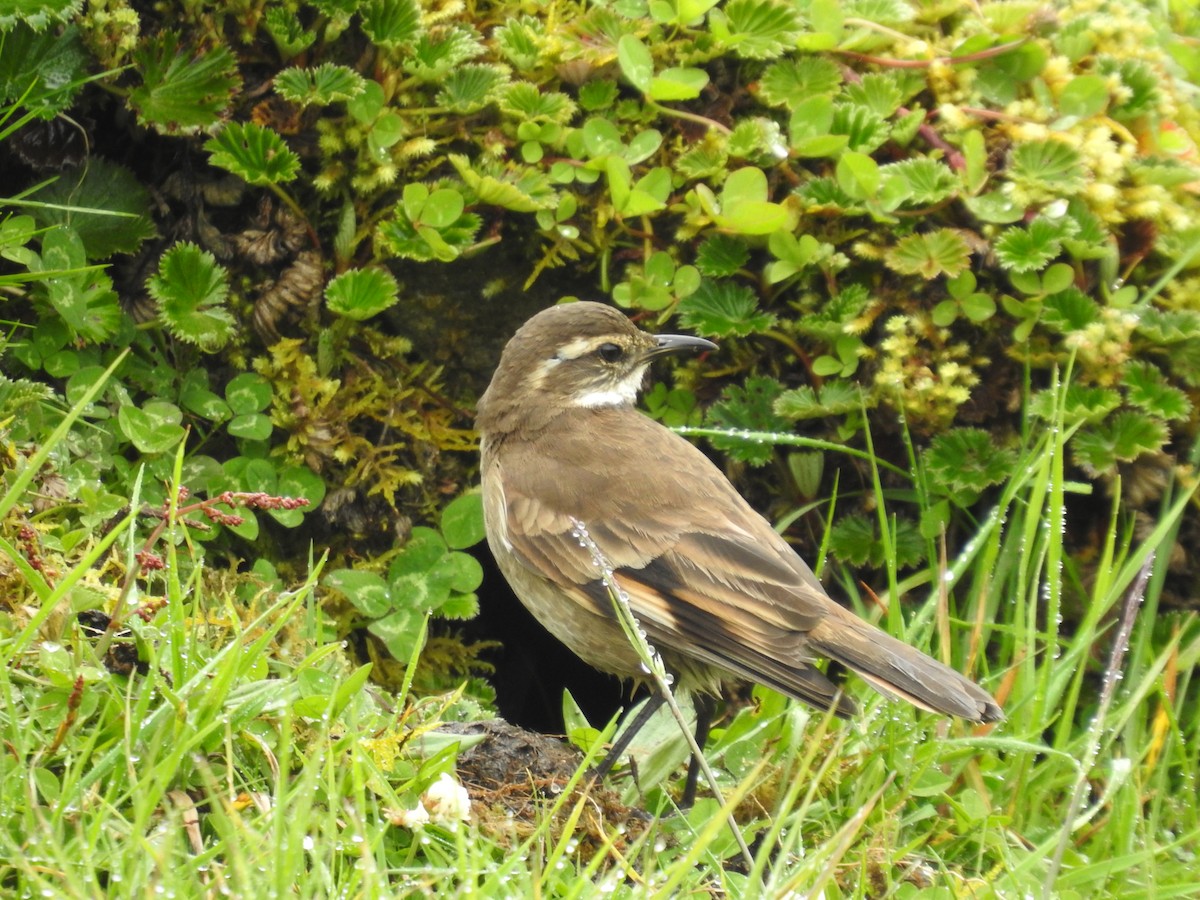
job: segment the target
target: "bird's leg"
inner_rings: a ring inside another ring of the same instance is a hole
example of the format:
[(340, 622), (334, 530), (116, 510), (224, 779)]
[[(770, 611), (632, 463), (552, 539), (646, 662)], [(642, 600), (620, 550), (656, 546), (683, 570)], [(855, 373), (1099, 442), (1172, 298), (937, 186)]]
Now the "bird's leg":
[[(716, 698), (708, 694), (698, 692), (691, 695), (697, 718), (695, 736), (697, 746), (703, 752), (711, 726), (716, 705)], [(690, 759), (684, 790), (679, 803), (680, 808), (686, 810), (693, 805), (696, 795), (698, 778), (700, 770), (700, 760), (693, 754)]]
[(645, 704), (632, 721), (625, 728), (604, 759), (596, 769), (595, 773), (598, 778), (604, 778), (619, 761), (621, 757), (635, 736), (665, 701), (661, 694), (654, 692), (648, 698)]

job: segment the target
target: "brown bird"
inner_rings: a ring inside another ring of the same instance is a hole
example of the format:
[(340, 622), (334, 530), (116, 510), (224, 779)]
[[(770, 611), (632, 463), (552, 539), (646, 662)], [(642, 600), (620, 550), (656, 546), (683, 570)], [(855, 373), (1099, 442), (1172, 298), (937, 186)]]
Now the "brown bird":
[[(645, 679), (643, 664), (617, 620), (600, 565), (578, 539), (580, 522), (610, 565), (634, 615), (680, 686), (696, 694), (700, 747), (721, 683), (731, 677), (757, 682), (844, 718), (856, 713), (856, 705), (810, 663), (816, 655), (832, 659), (859, 674), (875, 688), (927, 710), (989, 723), (1004, 717), (991, 695), (958, 673), (878, 629), (832, 601), (806, 563), (740, 495), (714, 464), (689, 442), (637, 411), (634, 404), (650, 361), (667, 353), (716, 348), (710, 341), (688, 335), (648, 335), (616, 310), (598, 303), (580, 302), (543, 310), (524, 324), (507, 344), (490, 385), (479, 402), (477, 424), (482, 440), (482, 480), (488, 541), (502, 571), (520, 600), (550, 632), (593, 667), (623, 678)], [(605, 773), (662, 698), (653, 698), (600, 767)], [(696, 776), (694, 760), (683, 800), (690, 801)]]

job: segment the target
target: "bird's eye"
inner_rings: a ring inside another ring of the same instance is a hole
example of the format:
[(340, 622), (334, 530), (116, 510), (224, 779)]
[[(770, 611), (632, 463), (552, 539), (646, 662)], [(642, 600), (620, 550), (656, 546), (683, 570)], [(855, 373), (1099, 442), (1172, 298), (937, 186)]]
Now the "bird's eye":
[(596, 352), (602, 360), (608, 363), (614, 363), (620, 360), (624, 355), (624, 349), (615, 343), (607, 342), (598, 347)]

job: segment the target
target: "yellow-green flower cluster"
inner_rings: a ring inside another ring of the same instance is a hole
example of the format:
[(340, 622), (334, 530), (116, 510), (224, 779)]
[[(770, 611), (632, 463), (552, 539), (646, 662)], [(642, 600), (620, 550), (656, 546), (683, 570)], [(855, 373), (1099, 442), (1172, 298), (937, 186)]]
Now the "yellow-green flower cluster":
[(970, 399), (971, 389), (980, 383), (976, 368), (987, 363), (986, 359), (974, 357), (967, 343), (951, 341), (950, 330), (936, 327), (922, 315), (896, 315), (883, 325), (887, 335), (878, 346), (878, 366), (873, 381), (887, 401), (903, 410), (910, 423), (918, 427), (943, 427), (953, 420), (959, 407)]
[(1114, 387), (1123, 381), (1124, 367), (1131, 354), (1131, 338), (1139, 319), (1134, 313), (1109, 307), (1102, 309), (1098, 320), (1066, 336), (1063, 344), (1069, 349), (1075, 351), (1079, 370), (1097, 384)]

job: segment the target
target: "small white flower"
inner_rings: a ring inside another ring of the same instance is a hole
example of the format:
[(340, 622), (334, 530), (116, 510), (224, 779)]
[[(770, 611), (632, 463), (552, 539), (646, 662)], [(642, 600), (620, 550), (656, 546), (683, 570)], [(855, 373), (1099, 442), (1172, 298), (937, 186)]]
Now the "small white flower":
[(470, 797), (465, 788), (446, 773), (442, 773), (437, 781), (426, 790), (422, 797), (422, 802), (428, 810), (429, 819), (434, 823), (444, 825), (452, 829), (459, 823), (470, 820)]
[(389, 814), (389, 818), (392, 824), (414, 830), (430, 823), (430, 814), (420, 800), (414, 809), (394, 811)]

